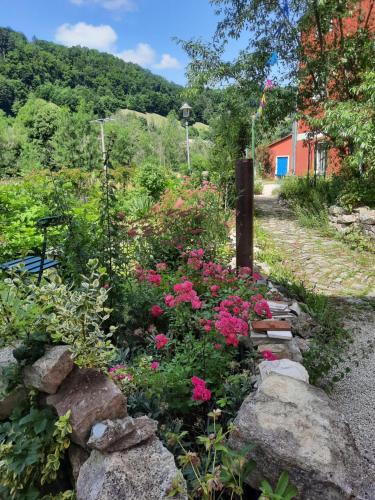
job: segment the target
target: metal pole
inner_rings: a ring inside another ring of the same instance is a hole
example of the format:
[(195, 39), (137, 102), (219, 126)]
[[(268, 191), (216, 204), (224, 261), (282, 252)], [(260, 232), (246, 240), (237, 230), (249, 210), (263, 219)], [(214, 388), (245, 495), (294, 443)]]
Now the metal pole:
[(293, 121), (292, 130), (292, 174), (295, 175), (296, 173), (296, 156), (297, 138), (297, 132), (298, 130), (297, 125), (297, 121), (295, 120)]
[(242, 159), (236, 161), (236, 203), (236, 265), (237, 269), (241, 267), (249, 267), (253, 269), (254, 252), (253, 250), (254, 246), (253, 242), (254, 238), (254, 178), (253, 160), (249, 159)]
[(104, 127), (104, 120), (100, 120), (100, 124), (101, 136), (101, 149), (103, 160), (104, 169), (106, 169), (106, 155), (105, 146)]
[(254, 177), (256, 176), (256, 172), (255, 153), (255, 121), (256, 117), (254, 114), (252, 117), (252, 159), (254, 171)]
[(188, 168), (189, 174), (193, 173), (191, 171), (190, 152), (189, 135), (189, 125), (187, 120), (186, 123), (186, 140), (187, 158)]

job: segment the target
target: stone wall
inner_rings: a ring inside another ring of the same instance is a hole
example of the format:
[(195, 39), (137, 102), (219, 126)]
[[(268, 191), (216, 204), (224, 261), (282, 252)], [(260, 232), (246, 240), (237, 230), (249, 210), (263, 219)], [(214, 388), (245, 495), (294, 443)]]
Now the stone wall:
[(371, 209), (367, 207), (359, 207), (354, 209), (352, 213), (347, 212), (344, 208), (337, 206), (331, 206), (329, 209), (329, 220), (332, 226), (340, 232), (346, 233), (354, 229), (360, 230), (366, 236), (375, 242), (375, 209)]

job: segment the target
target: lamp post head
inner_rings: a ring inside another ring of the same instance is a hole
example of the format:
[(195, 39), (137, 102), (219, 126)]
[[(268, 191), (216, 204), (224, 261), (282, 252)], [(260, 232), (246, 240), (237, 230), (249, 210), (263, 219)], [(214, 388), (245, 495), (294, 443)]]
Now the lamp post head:
[(192, 107), (187, 103), (185, 103), (181, 106), (180, 111), (182, 111), (183, 118), (188, 119), (190, 116), (192, 109)]

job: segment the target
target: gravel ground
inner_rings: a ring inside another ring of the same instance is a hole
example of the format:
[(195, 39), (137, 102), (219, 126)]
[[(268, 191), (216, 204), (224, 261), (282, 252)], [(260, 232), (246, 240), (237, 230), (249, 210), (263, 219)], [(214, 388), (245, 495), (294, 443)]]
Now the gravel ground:
[(317, 291), (326, 295), (337, 307), (345, 327), (353, 332), (353, 336), (352, 357), (346, 365), (351, 368), (351, 372), (341, 381), (335, 384), (330, 395), (338, 410), (348, 422), (360, 453), (363, 457), (362, 479), (363, 490), (358, 498), (362, 499), (375, 500), (375, 354), (374, 350), (375, 336), (375, 256), (364, 260), (360, 251), (352, 251), (345, 245), (321, 236), (313, 230), (307, 230), (298, 225), (290, 211), (279, 206), (271, 190), (276, 186), (266, 185), (262, 196), (257, 196), (258, 219), (264, 228), (279, 245), (282, 253), (285, 257), (284, 262), (302, 281), (315, 287)]
[(375, 333), (375, 305), (359, 299), (349, 299), (338, 306), (343, 314), (345, 328), (352, 331), (354, 340), (351, 353), (357, 354), (358, 365), (353, 361), (349, 364), (351, 371), (343, 380), (335, 384), (330, 395), (336, 405), (339, 412), (343, 414), (350, 427), (358, 448), (364, 459), (363, 472), (363, 498), (375, 500), (375, 382), (374, 378), (375, 372), (375, 353), (374, 349)]

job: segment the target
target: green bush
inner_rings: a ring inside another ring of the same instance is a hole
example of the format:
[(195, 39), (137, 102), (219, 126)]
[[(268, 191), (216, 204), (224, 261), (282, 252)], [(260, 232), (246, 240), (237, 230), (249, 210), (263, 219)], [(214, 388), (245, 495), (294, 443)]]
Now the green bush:
[(261, 195), (263, 192), (264, 184), (262, 180), (262, 179), (257, 178), (254, 183), (254, 194), (257, 195)]
[(141, 187), (147, 190), (147, 192), (151, 198), (155, 201), (159, 199), (165, 190), (167, 185), (167, 175), (165, 169), (159, 165), (151, 162), (147, 162), (142, 165), (138, 170), (136, 177), (136, 183)]

